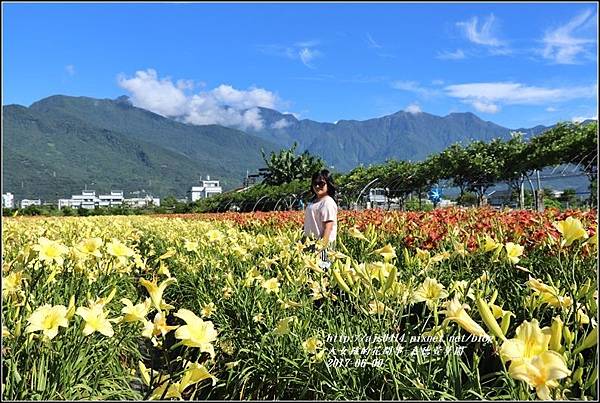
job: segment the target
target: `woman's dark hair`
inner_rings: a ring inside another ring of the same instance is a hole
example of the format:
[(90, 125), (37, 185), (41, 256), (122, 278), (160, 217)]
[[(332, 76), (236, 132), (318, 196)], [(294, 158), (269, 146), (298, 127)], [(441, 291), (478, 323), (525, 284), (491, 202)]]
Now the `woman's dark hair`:
[(311, 180), (310, 191), (316, 198), (316, 194), (314, 191), (313, 185), (320, 181), (325, 181), (327, 184), (327, 191), (329, 196), (335, 199), (336, 193), (336, 187), (333, 181), (333, 178), (328, 170), (324, 169), (313, 174)]

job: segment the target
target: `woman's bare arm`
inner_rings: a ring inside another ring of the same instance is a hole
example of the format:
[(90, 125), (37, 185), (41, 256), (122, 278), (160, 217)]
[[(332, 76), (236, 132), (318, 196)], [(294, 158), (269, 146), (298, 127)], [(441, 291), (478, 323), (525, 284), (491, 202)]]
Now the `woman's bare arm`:
[(325, 242), (325, 244), (328, 244), (330, 235), (333, 229), (334, 222), (332, 221), (328, 221), (324, 223), (324, 230), (322, 238)]

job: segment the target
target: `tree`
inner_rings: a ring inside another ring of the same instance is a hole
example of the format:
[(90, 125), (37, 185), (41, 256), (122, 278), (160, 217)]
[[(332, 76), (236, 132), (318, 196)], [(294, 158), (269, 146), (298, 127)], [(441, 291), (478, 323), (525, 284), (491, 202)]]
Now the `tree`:
[(468, 184), (468, 178), (464, 169), (469, 163), (470, 157), (466, 149), (456, 142), (437, 155), (434, 159), (438, 169), (440, 178), (449, 179), (452, 181), (453, 185), (459, 188), (460, 192), (459, 203), (462, 198)]
[(502, 161), (504, 157), (504, 149), (502, 140), (498, 139), (494, 139), (489, 144), (482, 141), (475, 141), (469, 144), (466, 150), (470, 157), (468, 162), (463, 171), (465, 177), (468, 184), (467, 189), (476, 193), (477, 197), (477, 206), (481, 205), (485, 194), (488, 189), (500, 180)]
[(300, 156), (295, 154), (297, 144), (296, 141), (290, 149), (282, 149), (279, 153), (271, 152), (269, 159), (261, 148), (262, 157), (267, 166), (264, 176), (263, 184), (272, 185), (279, 185), (291, 182), (295, 180), (303, 180), (311, 177), (313, 173), (323, 169), (324, 165), (323, 161), (319, 158), (311, 155), (308, 151), (304, 151)]

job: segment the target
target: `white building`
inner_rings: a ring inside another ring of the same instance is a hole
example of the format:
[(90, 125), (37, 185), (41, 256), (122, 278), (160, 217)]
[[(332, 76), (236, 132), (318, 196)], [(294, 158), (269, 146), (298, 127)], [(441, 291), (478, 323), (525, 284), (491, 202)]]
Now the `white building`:
[(369, 206), (372, 206), (374, 208), (379, 207), (385, 205), (388, 201), (388, 199), (386, 195), (386, 189), (382, 188), (373, 188), (369, 190), (369, 197), (368, 195)]
[(160, 206), (160, 198), (156, 198), (147, 195), (146, 197), (124, 199), (124, 204), (130, 207), (137, 208), (142, 208), (152, 206), (156, 207)]
[(111, 195), (98, 195), (98, 207), (115, 207), (122, 206), (124, 201), (123, 191), (111, 191)]
[(202, 180), (202, 186), (193, 186), (188, 192), (188, 197), (189, 201), (194, 202), (198, 200), (203, 198), (207, 198), (216, 194), (222, 194), (222, 189), (218, 180), (210, 180), (210, 176), (207, 175), (206, 180)]
[(97, 207), (119, 207), (125, 205), (132, 207), (146, 207), (150, 205), (159, 206), (160, 204), (160, 199), (150, 196), (146, 196), (142, 198), (125, 199), (123, 191), (113, 191), (108, 195), (100, 195), (96, 196), (95, 191), (91, 190), (84, 190), (81, 195), (73, 195), (71, 199), (59, 199), (58, 204), (59, 210), (65, 207), (93, 209)]
[(2, 207), (5, 208), (14, 208), (14, 196), (13, 194), (9, 192), (9, 193), (2, 194)]
[(24, 199), (22, 200), (21, 201), (21, 208), (23, 209), (33, 205), (41, 206), (41, 204), (42, 204), (40, 199), (32, 200), (28, 199)]
[(98, 200), (99, 203), (99, 199), (97, 198), (94, 190), (84, 190), (81, 195), (73, 195), (71, 199), (58, 199), (58, 206), (61, 210), (63, 207), (80, 208), (94, 209)]

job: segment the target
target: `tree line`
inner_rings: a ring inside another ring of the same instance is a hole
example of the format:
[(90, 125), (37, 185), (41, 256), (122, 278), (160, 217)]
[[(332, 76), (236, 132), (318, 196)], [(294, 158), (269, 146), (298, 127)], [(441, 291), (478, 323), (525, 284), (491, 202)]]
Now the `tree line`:
[[(567, 164), (575, 164), (589, 179), (590, 205), (597, 206), (598, 125), (595, 121), (585, 124), (563, 122), (536, 136), (526, 139), (523, 133), (513, 132), (508, 140), (497, 138), (489, 142), (474, 141), (467, 144), (455, 143), (441, 152), (432, 154), (423, 161), (388, 160), (384, 163), (357, 167), (345, 174), (338, 173), (334, 175), (338, 189), (338, 203), (347, 208), (366, 191), (366, 186), (384, 188), (386, 197), (396, 199), (404, 207), (409, 197), (416, 194), (418, 202), (434, 186), (443, 181), (459, 190), (458, 203), (474, 193), (478, 205), (482, 203), (486, 193), (492, 186), (505, 182), (513, 192), (518, 193), (525, 183), (535, 181), (534, 173), (546, 167)], [(302, 208), (310, 197), (310, 179), (313, 173), (326, 167), (324, 161), (306, 151), (297, 156), (296, 151), (297, 143), (291, 147), (269, 155), (262, 154), (266, 167), (261, 170), (262, 182), (241, 190), (228, 192), (191, 203), (178, 202), (173, 196), (164, 199), (159, 208), (142, 210), (112, 211), (117, 214), (179, 213), (200, 212), (289, 210)], [(80, 215), (103, 214), (108, 212), (89, 211), (46, 212), (35, 208), (29, 213), (47, 215)], [(5, 209), (4, 214), (15, 214)], [(26, 209), (21, 214), (28, 214)]]
[[(466, 145), (455, 143), (441, 152), (432, 154), (423, 161), (415, 162), (399, 160), (389, 160), (384, 163), (357, 167), (345, 174), (336, 175), (340, 201), (347, 207), (360, 196), (366, 185), (384, 188), (387, 198), (397, 198), (402, 206), (410, 195), (417, 195), (418, 200), (435, 185), (443, 181), (460, 190), (459, 202), (470, 192), (475, 193), (479, 205), (490, 187), (505, 182), (514, 192), (519, 192), (524, 183), (534, 181), (534, 173), (546, 167), (567, 164), (576, 165), (590, 180), (590, 204), (596, 207), (597, 171), (597, 147), (598, 127), (596, 121), (584, 125), (580, 124), (563, 122), (536, 136), (526, 139), (523, 133), (514, 132), (508, 140), (498, 138), (489, 142), (474, 141)], [(220, 211), (229, 210), (233, 207), (242, 211), (250, 211), (261, 198), (260, 210), (272, 210), (279, 201), (278, 210), (287, 203), (298, 204), (309, 196), (310, 177), (312, 173), (324, 167), (324, 162), (306, 152), (298, 156), (294, 153), (296, 143), (291, 149), (269, 154), (268, 158), (263, 154), (266, 166), (263, 182), (242, 192), (231, 192), (199, 201), (197, 207), (199, 211)]]

